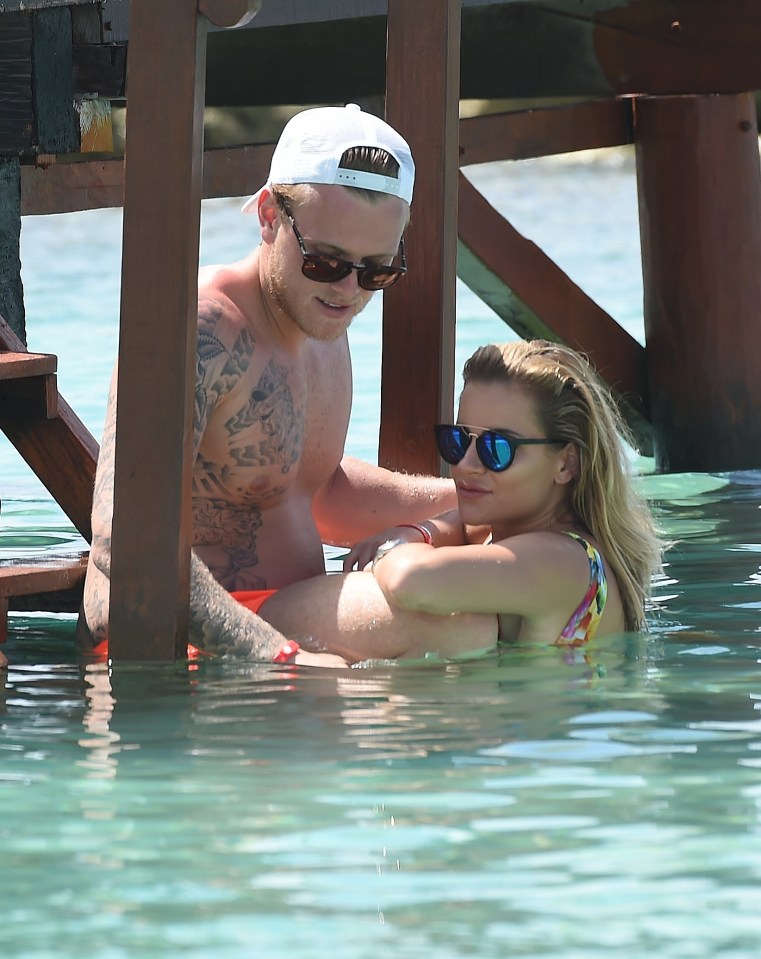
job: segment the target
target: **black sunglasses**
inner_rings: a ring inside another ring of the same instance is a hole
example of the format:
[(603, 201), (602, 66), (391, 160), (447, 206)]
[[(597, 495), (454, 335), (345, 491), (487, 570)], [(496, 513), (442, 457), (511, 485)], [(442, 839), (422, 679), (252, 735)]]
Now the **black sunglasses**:
[(362, 289), (369, 291), (376, 291), (388, 288), (407, 272), (407, 265), (402, 237), (398, 254), (401, 260), (400, 266), (386, 265), (371, 265), (363, 263), (355, 263), (345, 259), (324, 254), (307, 252), (304, 242), (284, 198), (277, 196), (277, 201), (288, 219), (298, 242), (303, 259), (302, 266), (302, 274), (309, 279), (319, 283), (328, 283), (337, 282), (348, 276), (353, 270), (357, 270), (357, 282)]
[(517, 438), (495, 430), (483, 430), (480, 434), (476, 434), (466, 427), (461, 425), (438, 424), (434, 427), (438, 449), (442, 458), (449, 464), (456, 465), (463, 459), (473, 438), (476, 442), (476, 452), (481, 463), (489, 470), (495, 472), (503, 472), (512, 464), (518, 445), (551, 445), (556, 444), (565, 445), (566, 440), (550, 439), (537, 439)]

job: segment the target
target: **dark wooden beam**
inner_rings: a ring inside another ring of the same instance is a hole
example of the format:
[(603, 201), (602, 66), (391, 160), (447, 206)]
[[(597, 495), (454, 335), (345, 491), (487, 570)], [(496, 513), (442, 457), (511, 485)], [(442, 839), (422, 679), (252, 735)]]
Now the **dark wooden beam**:
[(41, 153), (64, 153), (77, 151), (79, 147), (79, 125), (74, 103), (72, 72), (72, 30), (70, 9), (63, 8), (39, 10), (32, 15), (33, 47), (33, 87), (36, 128), (35, 143)]
[(32, 38), (31, 19), (27, 14), (0, 14), (0, 102), (2, 106), (0, 113), (0, 154), (18, 154), (31, 148), (33, 136), (32, 59)]
[(524, 337), (540, 337), (563, 342), (588, 354), (602, 377), (621, 399), (623, 410), (644, 453), (651, 449), (645, 355), (644, 348), (590, 298), (532, 242), (523, 237), (460, 173), (459, 188), (459, 237), (458, 272), (463, 281), (487, 303), (515, 332)]
[[(460, 98), (521, 98), (610, 97), (615, 95), (732, 92), (761, 89), (761, 21), (756, 0), (630, 0), (545, 0), (541, 3), (513, 0), (470, 2), (463, 1)], [(329, 3), (312, 0), (305, 4), (287, 4), (267, 18), (267, 6), (249, 28), (229, 34), (209, 35), (208, 105), (268, 105), (274, 101), (268, 77), (278, 75), (277, 98), (280, 103), (344, 102), (349, 97), (369, 97), (383, 94), (386, 20), (381, 3), (331, 4), (338, 13), (328, 20)], [(427, 80), (423, 77), (419, 94), (427, 97)]]
[[(21, 168), (21, 215), (41, 215), (122, 206), (124, 195), (124, 162), (121, 157), (73, 162), (58, 163), (53, 155), (38, 158), (36, 165), (26, 165)], [(204, 151), (203, 198), (242, 196), (255, 192), (266, 179), (274, 146), (270, 143)]]
[(559, 107), (516, 111), (465, 118), (460, 121), (460, 142), (459, 149), (461, 166), (503, 160), (517, 160), (584, 150), (624, 145), (633, 142), (630, 100), (602, 100)]
[[(98, 444), (84, 425), (58, 393), (56, 398), (57, 416), (50, 418), (30, 408), (24, 411), (17, 402), (4, 403), (0, 397), (0, 427), (86, 540), (91, 541), (91, 518), (92, 496), (98, 452)], [(26, 350), (23, 342), (0, 316), (0, 350), (22, 353)]]
[(761, 183), (755, 102), (750, 95), (711, 97), (640, 98), (635, 102), (637, 168), (645, 298), (645, 329), (658, 468), (667, 471), (700, 471), (758, 469), (761, 465), (761, 391), (759, 329), (761, 306)]
[[(412, 222), (407, 235), (408, 276), (384, 293), (383, 330), (383, 361), (379, 463), (385, 467), (438, 475), (441, 465), (430, 434), (430, 424), (450, 415), (453, 403), (457, 216), (458, 118), (460, 0), (418, 0), (413, 6), (406, 0), (390, 0), (388, 19), (388, 85), (386, 95), (386, 119), (409, 141), (417, 166)], [(428, 90), (428, 96), (409, 96), (409, 90)]]
[(21, 209), (21, 169), (17, 157), (0, 157), (0, 315), (4, 316), (22, 344), (26, 337), (24, 303), (20, 256)]
[[(114, 494), (109, 651), (114, 660), (165, 661), (184, 654), (187, 639), (191, 530), (190, 492), (192, 441), (192, 399), (195, 359), (198, 250), (201, 189), (205, 21), (197, 15), (195, 0), (163, 0), (161, 14), (157, 16), (154, 0), (133, 0), (129, 68), (130, 107), (127, 121), (122, 286)], [(171, 110), (157, 109), (157, 99), (171, 89)]]

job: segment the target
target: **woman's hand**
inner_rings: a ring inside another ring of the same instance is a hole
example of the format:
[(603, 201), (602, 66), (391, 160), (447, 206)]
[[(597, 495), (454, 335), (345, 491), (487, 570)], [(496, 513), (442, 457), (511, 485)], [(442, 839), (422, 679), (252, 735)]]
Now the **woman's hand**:
[(354, 569), (363, 570), (370, 567), (379, 547), (390, 540), (401, 541), (405, 543), (423, 543), (423, 536), (419, 528), (401, 525), (389, 528), (363, 540), (357, 543), (344, 558), (343, 565), (343, 572), (349, 572)]

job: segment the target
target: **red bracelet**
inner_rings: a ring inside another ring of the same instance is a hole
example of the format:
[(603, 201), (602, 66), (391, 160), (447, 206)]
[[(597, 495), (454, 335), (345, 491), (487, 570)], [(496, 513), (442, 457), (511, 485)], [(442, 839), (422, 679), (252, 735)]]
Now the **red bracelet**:
[(398, 528), (411, 528), (420, 532), (426, 544), (432, 545), (432, 535), (429, 530), (421, 525), (406, 523), (397, 524)]
[(274, 663), (285, 663), (296, 656), (300, 649), (299, 645), (296, 641), (287, 640), (278, 652), (273, 656), (272, 661)]

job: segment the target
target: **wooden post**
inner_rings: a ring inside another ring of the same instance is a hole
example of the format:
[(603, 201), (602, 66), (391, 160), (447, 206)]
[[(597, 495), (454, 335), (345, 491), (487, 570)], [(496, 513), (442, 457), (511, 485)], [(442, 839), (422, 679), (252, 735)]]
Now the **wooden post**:
[(664, 471), (709, 471), (761, 467), (761, 377), (759, 373), (759, 314), (761, 310), (761, 181), (755, 104), (752, 94), (724, 96), (693, 96), (637, 99), (635, 106), (635, 134), (645, 300), (644, 305), (651, 406), (657, 468)]
[(114, 660), (170, 660), (182, 651), (187, 635), (191, 535), (190, 490), (192, 435), (192, 395), (196, 334), (198, 249), (200, 217), (205, 23), (198, 17), (195, 0), (163, 0), (160, 10), (152, 0), (132, 0), (131, 17), (120, 333), (110, 614), (110, 652)]
[(409, 275), (384, 294), (380, 448), (379, 464), (409, 472), (440, 473), (440, 464), (432, 436), (433, 422), (452, 416), (454, 372), (456, 258), (457, 252), (458, 130), (460, 30), (460, 0), (388, 0), (388, 22), (386, 118), (410, 143), (417, 168), (412, 219), (406, 240)]
[(0, 156), (0, 313), (22, 342), (26, 343), (24, 298), (21, 274), (20, 249), (21, 219), (21, 170), (18, 158)]
[[(202, 170), (205, 63), (207, 25), (193, 0), (132, 0), (123, 241), (122, 284), (111, 585), (110, 654), (116, 660), (170, 660), (185, 653), (187, 638), (191, 529), (192, 409), (197, 333), (197, 281)], [(249, 15), (258, 4), (248, 0), (201, 0), (202, 13), (226, 26)]]

